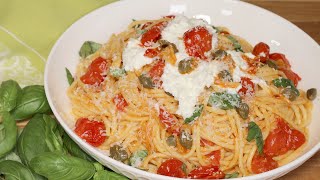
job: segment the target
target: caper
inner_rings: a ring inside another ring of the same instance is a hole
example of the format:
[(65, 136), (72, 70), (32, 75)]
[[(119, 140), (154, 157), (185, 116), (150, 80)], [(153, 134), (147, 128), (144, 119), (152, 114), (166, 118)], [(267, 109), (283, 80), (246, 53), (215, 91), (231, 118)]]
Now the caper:
[(193, 58), (189, 59), (181, 60), (178, 65), (178, 69), (181, 74), (185, 74), (189, 73), (195, 69), (197, 65), (197, 63), (195, 59)]
[(122, 147), (118, 145), (115, 145), (111, 147), (110, 150), (110, 157), (116, 160), (124, 162), (122, 161), (124, 161), (128, 159), (128, 153), (123, 149), (122, 148)]
[(146, 76), (147, 75), (141, 75), (140, 77), (139, 75), (139, 79), (140, 83), (144, 86), (142, 87), (150, 89), (154, 88), (154, 84), (151, 78)]
[(212, 55), (212, 59), (220, 59), (225, 56), (227, 55), (226, 51), (220, 49), (211, 54)]
[(187, 149), (191, 149), (193, 142), (192, 136), (186, 131), (183, 130), (180, 134), (179, 137), (179, 141), (182, 146)]
[(161, 49), (163, 49), (169, 46), (171, 46), (173, 48), (174, 52), (175, 53), (179, 52), (175, 44), (165, 40), (161, 40), (157, 41), (159, 42)]
[(317, 89), (313, 88), (312, 88), (308, 90), (307, 91), (307, 98), (312, 101), (313, 100), (317, 97)]
[(166, 141), (169, 146), (173, 146), (176, 147), (177, 145), (177, 144), (175, 136), (171, 135), (169, 137), (168, 136)]
[(274, 69), (277, 70), (278, 70), (278, 67), (275, 62), (271, 60), (267, 60), (266, 63), (269, 67)]
[(286, 88), (282, 90), (281, 93), (281, 94), (291, 101), (293, 101), (297, 99), (298, 95), (296, 91), (294, 89), (290, 88)]
[(218, 76), (222, 81), (227, 82), (233, 82), (233, 79), (229, 71), (228, 70), (225, 70), (221, 71), (218, 75)]
[(249, 106), (245, 103), (240, 103), (238, 107), (236, 109), (237, 112), (242, 119), (247, 119), (249, 114)]

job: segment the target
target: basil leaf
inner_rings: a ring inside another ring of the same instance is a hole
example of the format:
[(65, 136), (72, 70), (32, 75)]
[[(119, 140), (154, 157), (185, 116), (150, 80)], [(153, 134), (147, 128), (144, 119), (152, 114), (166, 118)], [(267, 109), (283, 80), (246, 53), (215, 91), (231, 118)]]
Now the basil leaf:
[(215, 92), (217, 93), (212, 93), (210, 97), (209, 98), (208, 103), (209, 105), (217, 107), (221, 109), (226, 110), (232, 109), (239, 106), (239, 105), (241, 101), (240, 96), (237, 94), (230, 94), (226, 92)]
[(82, 150), (68, 135), (67, 133), (64, 133), (62, 138), (63, 140), (64, 146), (70, 154), (76, 157), (92, 162), (96, 161), (95, 160)]
[(236, 51), (244, 52), (242, 48), (240, 43), (231, 35), (227, 35), (227, 38), (231, 41), (232, 41), (234, 48)]
[(32, 117), (34, 114), (39, 113), (46, 113), (51, 112), (51, 110), (48, 102), (46, 98), (44, 87), (39, 85), (31, 85), (33, 86), (28, 86), (22, 89), (21, 95), (19, 96), (18, 96), (16, 108), (12, 111), (12, 114), (16, 120), (20, 120)]
[(32, 173), (27, 167), (22, 164), (18, 162), (9, 160), (5, 160), (5, 161), (0, 162), (0, 174), (2, 174), (4, 175), (6, 180), (34, 180), (36, 179)]
[(225, 175), (225, 179), (237, 178), (239, 175), (239, 173), (237, 172), (235, 172), (231, 174), (227, 174)]
[(59, 130), (59, 127), (56, 120), (47, 115), (38, 114), (33, 117), (28, 123), (24, 129), (19, 137), (17, 145), (18, 154), (24, 164), (30, 167), (30, 160), (39, 154), (46, 152), (56, 151), (65, 152)]
[(0, 162), (7, 160), (15, 161), (18, 162), (22, 163), (20, 157), (13, 151), (11, 151), (11, 152), (2, 158), (1, 157)]
[(118, 174), (114, 172), (103, 170), (99, 170), (101, 171), (98, 171), (94, 174), (93, 179), (94, 180), (127, 180), (129, 179), (124, 176), (119, 174)]
[(18, 132), (15, 120), (13, 118), (9, 113), (10, 112), (1, 112), (0, 115), (1, 122), (0, 127), (0, 158), (5, 156), (7, 154), (15, 147), (17, 139)]
[(33, 158), (30, 162), (32, 169), (37, 173), (51, 180), (70, 180), (79, 179), (84, 180), (89, 179), (93, 176), (95, 172), (95, 168), (93, 164), (85, 160), (78, 158), (70, 156), (57, 152), (47, 152), (39, 155)]
[(79, 53), (79, 55), (83, 58), (85, 58), (90, 55), (94, 53), (99, 49), (100, 49), (102, 45), (98, 43), (91, 41), (85, 41), (81, 47)]
[(278, 87), (287, 88), (291, 89), (295, 92), (297, 96), (300, 96), (300, 94), (299, 90), (297, 90), (294, 84), (290, 79), (282, 78), (277, 78), (279, 79), (275, 79), (272, 81), (275, 86)]
[(130, 165), (134, 167), (139, 167), (141, 164), (144, 158), (148, 156), (148, 151), (146, 150), (140, 150), (138, 151), (137, 151), (134, 153), (133, 154), (130, 158), (129, 161), (130, 161)]
[(10, 80), (9, 80), (1, 83), (0, 90), (0, 112), (3, 111), (10, 111), (16, 107), (17, 99), (18, 95), (21, 93), (21, 89), (19, 85), (16, 81)]
[(110, 68), (110, 72), (113, 77), (117, 78), (122, 77), (126, 75), (126, 71), (124, 69), (120, 68)]
[(70, 71), (66, 68), (65, 67), (67, 79), (70, 86), (73, 82), (74, 80), (74, 79)]
[(96, 162), (92, 164), (94, 165), (96, 171), (104, 170), (104, 165), (103, 167), (100, 163)]
[(190, 123), (197, 119), (201, 114), (203, 110), (204, 106), (202, 103), (201, 105), (197, 105), (195, 111), (194, 111), (192, 116), (185, 119), (184, 122), (186, 124)]
[(250, 142), (254, 139), (256, 140), (256, 146), (257, 144), (259, 154), (262, 154), (263, 152), (263, 145), (264, 145), (262, 133), (260, 127), (254, 122), (250, 122), (248, 127), (249, 131), (248, 129), (247, 141)]

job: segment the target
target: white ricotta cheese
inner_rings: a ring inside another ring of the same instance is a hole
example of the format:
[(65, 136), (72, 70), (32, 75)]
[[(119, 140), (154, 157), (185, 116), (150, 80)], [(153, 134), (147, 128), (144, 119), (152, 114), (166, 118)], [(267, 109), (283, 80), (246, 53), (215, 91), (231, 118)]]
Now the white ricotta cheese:
[(144, 54), (147, 48), (141, 47), (140, 44), (140, 40), (136, 39), (130, 38), (124, 50), (122, 55), (123, 65), (125, 70), (128, 71), (138, 70), (139, 69), (145, 65), (152, 63), (153, 59), (151, 58), (145, 57)]
[(162, 86), (164, 90), (172, 94), (175, 99), (179, 101), (179, 105), (178, 110), (176, 113), (186, 118), (190, 117), (193, 113), (195, 109), (195, 105), (197, 104), (198, 97), (205, 87), (210, 87), (213, 82), (215, 77), (217, 76), (220, 71), (228, 69), (228, 66), (222, 62), (214, 61), (209, 62), (201, 61), (198, 66), (195, 70), (188, 74), (180, 74), (177, 67), (171, 65), (167, 63), (165, 67), (164, 72), (161, 78), (163, 82)]

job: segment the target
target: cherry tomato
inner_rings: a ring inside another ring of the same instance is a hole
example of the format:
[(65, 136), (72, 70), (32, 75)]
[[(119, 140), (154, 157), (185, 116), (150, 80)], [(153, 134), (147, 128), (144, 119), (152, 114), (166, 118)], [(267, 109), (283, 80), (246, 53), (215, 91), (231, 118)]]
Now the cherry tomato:
[(305, 143), (306, 140), (304, 134), (297, 130), (293, 129), (291, 129), (287, 123), (282, 119), (278, 117), (277, 122), (277, 128), (272, 131), (265, 140), (264, 151), (265, 154), (272, 157), (282, 155), (286, 153), (290, 150), (295, 150)]
[(148, 73), (148, 74), (151, 78), (153, 82), (156, 86), (156, 87), (160, 87), (162, 83), (161, 78), (162, 75), (164, 71), (165, 63), (163, 60), (158, 60), (157, 63), (154, 64)]
[(252, 82), (250, 78), (245, 77), (241, 77), (241, 83), (242, 87), (238, 92), (241, 97), (244, 98), (247, 96), (252, 96), (254, 93), (254, 87), (255, 87), (253, 82)]
[(160, 120), (164, 125), (166, 127), (167, 131), (173, 134), (178, 134), (180, 131), (180, 125), (178, 119), (173, 115), (168, 112), (163, 108), (160, 108), (159, 113), (159, 118)]
[(269, 59), (270, 47), (266, 44), (262, 42), (258, 43), (254, 48), (252, 54), (256, 56), (259, 56), (260, 62), (263, 62), (264, 63)]
[(95, 85), (94, 84), (100, 85), (101, 82), (103, 82), (104, 78), (102, 74), (102, 73), (108, 69), (108, 65), (106, 60), (101, 57), (99, 57), (95, 59), (88, 68), (87, 72), (82, 76), (81, 75), (80, 80), (85, 84)]
[(93, 146), (97, 147), (101, 145), (106, 139), (106, 135), (105, 132), (106, 128), (104, 123), (103, 122), (90, 120), (87, 118), (81, 118), (77, 120), (75, 127), (75, 133), (80, 137)]
[(297, 87), (297, 86), (299, 82), (300, 80), (301, 82), (301, 77), (297, 74), (296, 73), (289, 69), (284, 69), (282, 70), (287, 77), (289, 79), (293, 82), (296, 87)]
[(116, 95), (113, 99), (113, 103), (115, 103), (116, 107), (119, 111), (123, 111), (126, 106), (127, 108), (128, 104), (122, 94), (121, 95), (120, 93)]
[(211, 164), (217, 166), (221, 165), (220, 164), (221, 155), (221, 151), (219, 150), (215, 150), (217, 151), (212, 151), (212, 152), (206, 155), (205, 156), (209, 158), (211, 160)]
[(257, 174), (269, 171), (278, 167), (278, 163), (270, 157), (265, 155), (263, 155), (255, 154), (252, 160), (251, 165), (251, 166), (253, 173)]
[(280, 69), (287, 69), (291, 68), (291, 66), (288, 60), (284, 54), (278, 53), (273, 53), (269, 55), (269, 58), (275, 61), (279, 61), (282, 62), (276, 65), (278, 65)]
[(185, 44), (187, 54), (191, 56), (196, 57), (203, 59), (206, 59), (205, 53), (210, 50), (212, 49), (212, 34), (204, 27), (202, 27), (198, 26), (191, 29), (184, 33), (183, 40), (184, 38), (184, 46)]
[(144, 54), (144, 56), (151, 58), (153, 58), (157, 56), (160, 52), (161, 51), (157, 48), (153, 48), (155, 49), (147, 49)]
[(200, 141), (200, 146), (203, 147), (206, 145), (212, 146), (216, 145), (211, 141), (207, 140), (203, 138), (201, 138)]
[(202, 166), (197, 168), (193, 170), (188, 174), (188, 178), (195, 179), (223, 179), (225, 176), (225, 174), (220, 170), (218, 166), (210, 165), (208, 166)]
[(167, 22), (161, 22), (157, 24), (156, 24), (153, 26), (146, 32), (142, 35), (141, 40), (142, 45), (145, 45), (143, 46), (148, 47), (152, 45), (152, 43), (154, 43), (161, 38), (161, 32), (167, 24)]
[(169, 159), (167, 160), (161, 164), (157, 171), (157, 174), (161, 174), (162, 175), (174, 177), (181, 178), (185, 178), (186, 176), (186, 174), (183, 169), (184, 163), (181, 161), (177, 159)]
[(168, 15), (164, 17), (167, 18), (173, 19), (177, 16), (173, 15)]

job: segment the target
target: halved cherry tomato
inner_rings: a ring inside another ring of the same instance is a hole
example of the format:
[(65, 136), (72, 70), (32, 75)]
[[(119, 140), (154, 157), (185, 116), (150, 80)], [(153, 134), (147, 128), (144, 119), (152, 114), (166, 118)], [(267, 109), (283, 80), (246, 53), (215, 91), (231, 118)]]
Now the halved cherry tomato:
[(148, 73), (148, 74), (151, 78), (156, 87), (161, 87), (162, 81), (161, 82), (161, 77), (164, 71), (165, 63), (163, 60), (158, 60), (157, 63), (154, 64)]
[(195, 179), (223, 179), (225, 176), (225, 174), (220, 170), (218, 166), (210, 165), (208, 166), (202, 166), (197, 168), (193, 170), (188, 174), (188, 178)]
[(277, 62), (277, 66), (278, 65), (280, 69), (290, 69), (291, 67), (291, 66), (288, 60), (284, 54), (278, 53), (273, 53), (269, 55), (269, 58), (275, 61), (279, 61), (283, 62), (279, 64)]
[(144, 56), (151, 58), (153, 58), (157, 56), (160, 52), (161, 51), (157, 48), (153, 48), (155, 49), (147, 49), (144, 54)]
[(164, 125), (169, 133), (176, 134), (178, 134), (180, 131), (181, 124), (180, 126), (178, 119), (173, 115), (168, 112), (163, 108), (161, 107), (159, 111), (159, 118), (160, 120)]
[(304, 144), (306, 140), (304, 134), (297, 130), (293, 129), (291, 129), (287, 123), (281, 118), (277, 118), (277, 128), (272, 131), (265, 140), (264, 151), (265, 154), (272, 157), (282, 155), (286, 153), (290, 150), (295, 150)]
[(181, 161), (177, 159), (169, 159), (167, 160), (161, 164), (157, 171), (157, 174), (161, 174), (162, 175), (174, 177), (181, 178), (185, 178), (186, 176), (186, 174), (183, 169), (184, 163)]
[(212, 151), (212, 152), (206, 155), (205, 156), (209, 158), (211, 160), (211, 164), (217, 166), (221, 165), (220, 164), (221, 155), (221, 151), (219, 150), (215, 150), (217, 151)]
[(200, 146), (203, 147), (206, 145), (212, 146), (216, 145), (211, 141), (207, 140), (203, 138), (201, 138), (200, 141)]
[(153, 26), (146, 32), (142, 35), (141, 40), (142, 45), (146, 47), (150, 47), (152, 44), (153, 43), (157, 42), (161, 37), (161, 32), (167, 24), (167, 22), (161, 22), (157, 24), (156, 24)]
[(255, 154), (252, 160), (251, 165), (251, 166), (253, 173), (257, 174), (269, 171), (278, 167), (278, 163), (270, 157), (269, 156), (263, 155)]
[(252, 54), (256, 56), (259, 56), (260, 62), (264, 63), (269, 59), (270, 47), (266, 44), (262, 42), (258, 43), (254, 48)]
[(205, 55), (206, 52), (212, 49), (212, 34), (204, 27), (203, 27), (198, 26), (191, 29), (184, 33), (183, 40), (184, 38), (184, 46), (185, 44), (187, 54), (191, 56), (200, 58), (205, 60), (207, 58)]
[(108, 64), (106, 60), (101, 57), (99, 57), (92, 61), (92, 62), (88, 68), (87, 72), (82, 76), (81, 75), (80, 80), (85, 84), (95, 85), (94, 84), (100, 85), (101, 82), (103, 82), (104, 78), (102, 74), (102, 73), (108, 69)]
[(113, 99), (113, 103), (115, 103), (116, 107), (119, 111), (123, 111), (126, 106), (127, 108), (128, 104), (125, 99), (121, 93), (117, 94)]
[(99, 121), (90, 120), (87, 118), (81, 118), (77, 120), (75, 127), (75, 133), (80, 137), (93, 146), (97, 147), (101, 145), (106, 139), (106, 128), (104, 123)]
[(293, 82), (296, 87), (297, 87), (297, 86), (299, 82), (300, 80), (301, 82), (301, 77), (290, 69), (284, 69), (282, 70), (287, 77), (289, 79)]
[(255, 88), (254, 84), (251, 80), (250, 78), (245, 77), (241, 77), (241, 83), (242, 87), (238, 92), (241, 97), (244, 98), (247, 96), (252, 96), (254, 93), (254, 88)]

